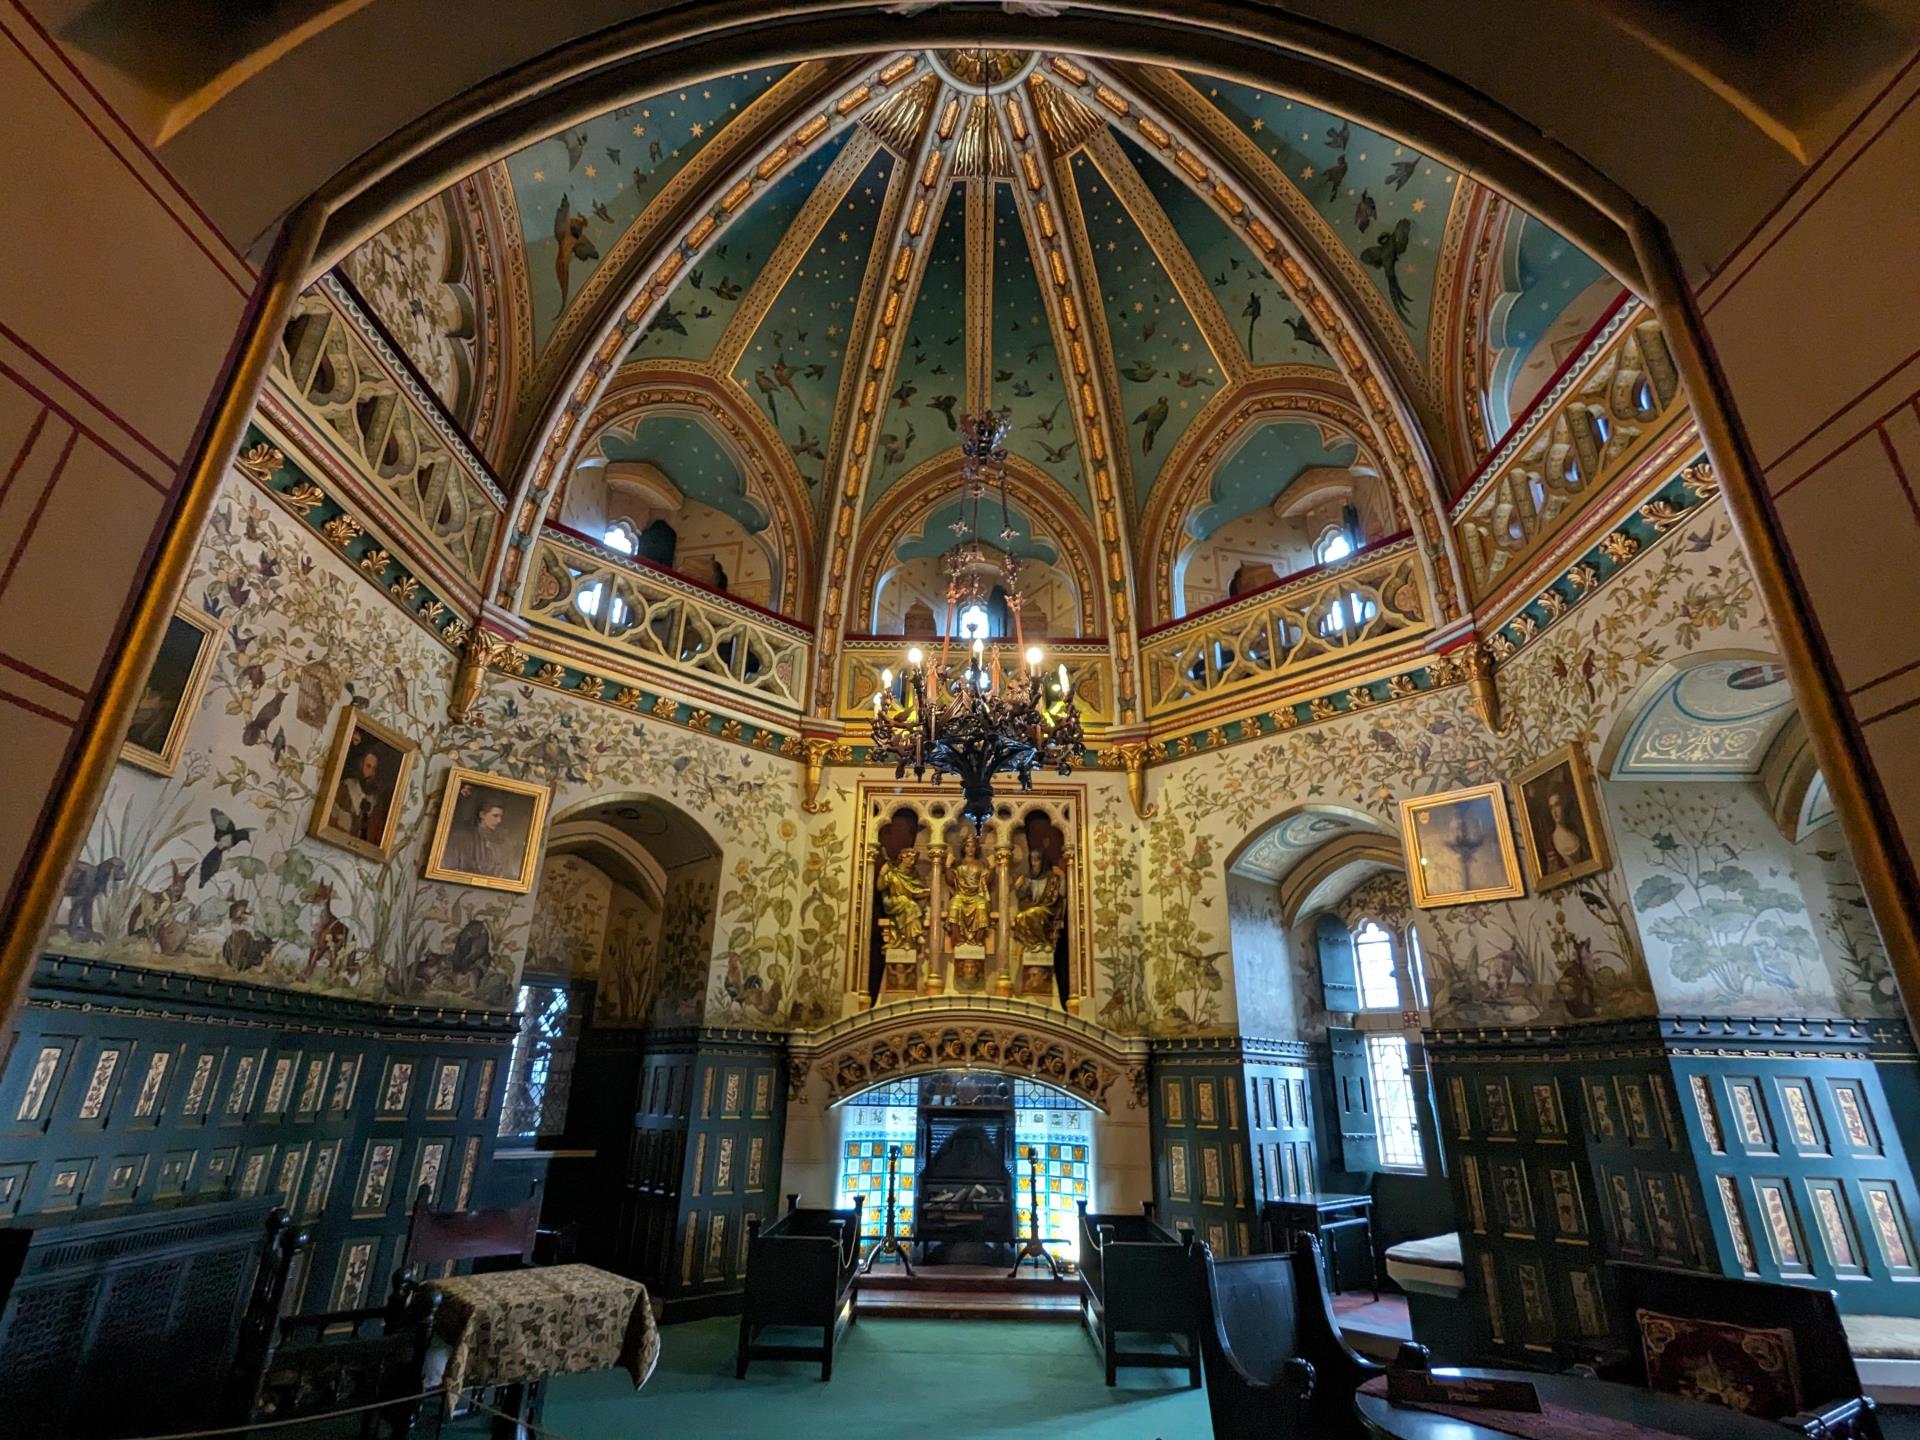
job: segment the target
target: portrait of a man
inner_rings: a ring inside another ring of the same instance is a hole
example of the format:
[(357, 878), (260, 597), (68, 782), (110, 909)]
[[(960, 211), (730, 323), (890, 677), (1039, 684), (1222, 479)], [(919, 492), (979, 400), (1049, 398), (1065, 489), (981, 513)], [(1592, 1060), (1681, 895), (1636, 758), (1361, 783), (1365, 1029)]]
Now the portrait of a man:
[(1497, 783), (1402, 802), (1402, 829), (1414, 902), (1425, 907), (1509, 898), (1523, 893), (1512, 834), (1508, 822), (1502, 787)]
[(521, 893), (531, 889), (551, 790), (547, 787), (455, 766), (450, 771), (434, 841), (429, 851), (426, 877)]
[(416, 746), (404, 736), (374, 720), (357, 707), (349, 706), (342, 714), (310, 827), (311, 834), (371, 859), (385, 859), (393, 850)]
[(124, 759), (161, 775), (173, 775), (185, 746), (186, 736), (219, 649), (217, 641), (224, 632), (218, 621), (185, 603), (173, 615), (135, 708), (122, 753)]
[(1608, 867), (1610, 860), (1591, 769), (1584, 747), (1572, 745), (1553, 752), (1515, 778), (1531, 877), (1536, 888), (1549, 888), (1581, 879)]

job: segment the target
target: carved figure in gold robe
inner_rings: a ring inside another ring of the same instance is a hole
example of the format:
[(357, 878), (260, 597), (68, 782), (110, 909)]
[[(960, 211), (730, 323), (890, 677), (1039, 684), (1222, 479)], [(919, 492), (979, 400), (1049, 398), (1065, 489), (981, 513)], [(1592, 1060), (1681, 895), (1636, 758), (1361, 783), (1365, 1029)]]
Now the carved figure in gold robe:
[(952, 893), (947, 905), (946, 919), (950, 941), (954, 945), (987, 945), (992, 923), (990, 892), (991, 872), (980, 856), (980, 843), (977, 836), (969, 834), (965, 838), (960, 858), (948, 868), (946, 877)]
[(1065, 882), (1060, 870), (1047, 866), (1045, 855), (1037, 848), (1027, 853), (1027, 873), (1016, 881), (1014, 889), (1014, 913), (1009, 926), (1017, 950), (1052, 950), (1066, 916)]
[(924, 950), (926, 918), (925, 903), (929, 895), (929, 888), (917, 875), (918, 851), (907, 848), (890, 859), (883, 855), (877, 878), (876, 887), (882, 917), (889, 929), (888, 947), (918, 951)]

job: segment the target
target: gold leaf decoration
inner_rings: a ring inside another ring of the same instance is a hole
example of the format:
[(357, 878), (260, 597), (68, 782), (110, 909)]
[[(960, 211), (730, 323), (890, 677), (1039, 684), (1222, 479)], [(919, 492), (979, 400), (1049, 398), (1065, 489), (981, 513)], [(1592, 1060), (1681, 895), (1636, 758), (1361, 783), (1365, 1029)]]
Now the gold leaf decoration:
[(606, 682), (601, 676), (589, 674), (583, 676), (577, 688), (577, 694), (598, 700), (601, 696)]
[(1277, 730), (1284, 731), (1296, 728), (1300, 722), (1296, 711), (1293, 707), (1289, 706), (1278, 709), (1270, 713), (1269, 717)]
[(712, 716), (709, 711), (702, 708), (698, 708), (691, 711), (687, 717), (685, 723), (689, 728), (702, 731), (706, 731), (709, 727)]
[(753, 748), (764, 750), (772, 748), (775, 738), (772, 731), (762, 730), (757, 732), (752, 742)]
[(1663, 534), (1684, 520), (1688, 512), (1676, 507), (1666, 500), (1653, 500), (1641, 506), (1638, 513), (1642, 519), (1653, 525), (1657, 532)]
[(1402, 674), (1391, 677), (1388, 682), (1387, 698), (1391, 700), (1404, 699), (1419, 693), (1418, 687), (1414, 682), (1411, 676)]
[(619, 689), (614, 698), (614, 704), (624, 707), (633, 707), (638, 705), (643, 698), (643, 692), (637, 687), (627, 686)]
[(326, 499), (324, 491), (315, 483), (303, 479), (279, 493), (283, 501), (295, 510), (310, 511), (323, 503)]
[(254, 480), (264, 482), (285, 462), (285, 456), (281, 450), (264, 441), (249, 448), (236, 459), (239, 466)]
[(535, 678), (538, 682), (558, 688), (564, 680), (566, 675), (565, 668), (555, 662), (546, 662), (536, 673)]
[(1214, 726), (1209, 729), (1206, 734), (1206, 742), (1210, 748), (1220, 748), (1228, 745), (1228, 738), (1224, 727)]
[(1346, 693), (1349, 710), (1366, 709), (1376, 703), (1376, 697), (1369, 686), (1357, 686), (1349, 689)]
[(654, 716), (663, 719), (671, 719), (677, 711), (677, 703), (666, 695), (658, 696), (651, 708)]
[(723, 725), (720, 732), (720, 737), (724, 740), (738, 742), (742, 737), (742, 723), (737, 719), (729, 719)]
[(1310, 718), (1317, 721), (1333, 719), (1340, 713), (1330, 697), (1315, 697), (1309, 704)]
[(1538, 598), (1538, 603), (1550, 618), (1557, 618), (1565, 613), (1569, 603), (1558, 590), (1550, 589), (1543, 592)]
[(1576, 590), (1583, 593), (1591, 590), (1598, 582), (1598, 573), (1594, 567), (1583, 561), (1576, 564), (1569, 570), (1566, 578)]
[(1609, 534), (1603, 539), (1598, 547), (1603, 555), (1617, 564), (1623, 563), (1632, 557), (1640, 549), (1638, 540), (1624, 532), (1616, 531)]
[(323, 534), (334, 543), (344, 548), (363, 534), (363, 528), (358, 521), (347, 515), (343, 514), (328, 521), (322, 528)]
[(420, 583), (416, 577), (404, 573), (389, 586), (390, 594), (402, 601), (410, 601), (419, 591)]
[(390, 553), (382, 547), (375, 546), (364, 553), (359, 562), (360, 567), (369, 574), (377, 577), (384, 572), (392, 561)]
[(802, 756), (805, 752), (804, 743), (798, 735), (789, 735), (780, 740), (780, 753), (784, 756), (795, 758)]

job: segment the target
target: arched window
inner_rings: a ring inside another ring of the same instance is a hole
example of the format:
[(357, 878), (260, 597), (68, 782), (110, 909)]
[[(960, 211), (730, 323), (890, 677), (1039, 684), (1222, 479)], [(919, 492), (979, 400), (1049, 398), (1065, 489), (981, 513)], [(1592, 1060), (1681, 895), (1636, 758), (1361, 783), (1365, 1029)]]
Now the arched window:
[(611, 524), (603, 534), (603, 542), (610, 548), (630, 556), (636, 555), (638, 547), (638, 533), (630, 522), (622, 520)]
[(1372, 1096), (1371, 1117), (1380, 1168), (1412, 1174), (1425, 1172), (1419, 1120), (1420, 1106), (1410, 1075), (1410, 1055), (1403, 1017), (1406, 1012), (1424, 1009), (1426, 1002), (1415, 933), (1410, 925), (1402, 932), (1392, 931), (1365, 917), (1350, 930), (1354, 949), (1354, 979), (1361, 1009), (1354, 1014), (1350, 1065), (1364, 1070), (1366, 1092)]
[(1396, 971), (1393, 939), (1388, 932), (1369, 919), (1354, 931), (1356, 970), (1362, 1008), (1366, 1010), (1397, 1010), (1402, 1007)]
[(1313, 551), (1317, 564), (1330, 564), (1348, 557), (1354, 553), (1355, 547), (1353, 539), (1344, 525), (1335, 524), (1327, 527), (1315, 542)]
[(959, 637), (969, 643), (976, 638), (986, 638), (990, 635), (991, 623), (987, 608), (983, 603), (975, 602), (964, 607), (959, 611), (957, 619)]

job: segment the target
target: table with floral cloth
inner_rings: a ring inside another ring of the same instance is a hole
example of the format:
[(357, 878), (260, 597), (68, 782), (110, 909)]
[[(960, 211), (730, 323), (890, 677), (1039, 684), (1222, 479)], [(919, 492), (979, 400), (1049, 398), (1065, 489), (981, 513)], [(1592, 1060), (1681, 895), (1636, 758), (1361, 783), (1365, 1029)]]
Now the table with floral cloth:
[(450, 1396), (467, 1387), (524, 1384), (553, 1375), (624, 1366), (639, 1389), (651, 1374), (659, 1354), (659, 1337), (644, 1285), (589, 1265), (570, 1264), (454, 1277), (434, 1283), (441, 1296), (435, 1335), (447, 1351), (443, 1379)]

